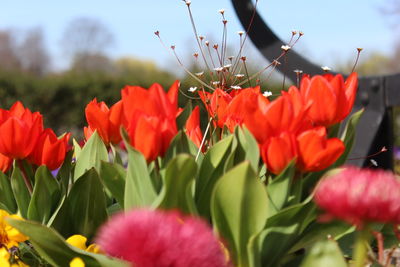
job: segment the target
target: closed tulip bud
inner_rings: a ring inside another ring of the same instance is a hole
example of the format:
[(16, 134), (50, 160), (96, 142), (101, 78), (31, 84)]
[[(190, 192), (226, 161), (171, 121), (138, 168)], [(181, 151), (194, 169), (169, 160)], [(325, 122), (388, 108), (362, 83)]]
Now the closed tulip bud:
[(30, 154), (35, 146), (40, 134), (43, 130), (43, 122), (42, 115), (37, 112), (32, 113), (29, 109), (25, 108), (20, 102), (16, 102), (9, 111), (2, 111), (0, 123), (0, 153), (8, 157), (15, 159), (24, 159)]
[(96, 99), (94, 99), (86, 106), (85, 111), (86, 118), (89, 126), (84, 128), (84, 134), (87, 141), (96, 129), (100, 137), (107, 146), (110, 144), (118, 144), (122, 139), (120, 133), (120, 128), (122, 124), (123, 116), (122, 101), (120, 101), (115, 104), (109, 109), (107, 105), (103, 102), (98, 103)]
[(29, 157), (29, 160), (33, 163), (39, 166), (42, 165), (46, 165), (49, 170), (54, 170), (60, 167), (64, 160), (65, 156), (68, 151), (68, 141), (70, 137), (69, 133), (58, 139), (53, 130), (49, 129), (45, 129), (40, 136), (36, 145), (32, 153)]

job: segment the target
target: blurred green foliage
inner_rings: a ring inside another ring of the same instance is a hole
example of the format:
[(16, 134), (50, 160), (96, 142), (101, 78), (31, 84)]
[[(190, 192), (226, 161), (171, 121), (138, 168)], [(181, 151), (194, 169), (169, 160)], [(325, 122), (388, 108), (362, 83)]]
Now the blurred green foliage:
[(89, 101), (96, 97), (100, 101), (105, 101), (109, 106), (120, 99), (120, 90), (126, 85), (137, 85), (147, 88), (153, 83), (157, 82), (167, 88), (178, 78), (169, 72), (157, 68), (155, 64), (151, 62), (141, 61), (135, 59), (125, 58), (114, 62), (112, 70), (84, 70), (76, 68), (60, 73), (50, 73), (42, 76), (38, 76), (22, 71), (14, 71), (0, 70), (0, 107), (7, 109), (17, 100), (21, 101), (27, 107), (34, 111), (40, 111), (44, 116), (45, 126), (53, 128), (60, 134), (68, 130), (78, 135), (82, 134), (82, 127), (86, 124), (84, 112), (85, 107)]

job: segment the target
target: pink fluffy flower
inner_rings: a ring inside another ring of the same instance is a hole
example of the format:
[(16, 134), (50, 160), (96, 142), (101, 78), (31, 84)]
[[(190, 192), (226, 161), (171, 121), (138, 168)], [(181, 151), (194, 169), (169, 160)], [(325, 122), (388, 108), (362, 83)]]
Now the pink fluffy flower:
[(117, 257), (130, 262), (136, 267), (222, 267), (229, 266), (221, 244), (213, 234), (209, 226), (199, 218), (184, 216), (175, 211), (155, 211), (140, 209), (121, 214), (115, 216), (101, 228), (98, 236), (97, 241), (103, 251), (112, 256)]
[(376, 222), (400, 224), (400, 180), (394, 176), (391, 172), (381, 170), (361, 169), (354, 167), (347, 167), (338, 173), (324, 179), (316, 186), (314, 199), (317, 205), (326, 211), (328, 217), (341, 219), (357, 226), (361, 228), (365, 224), (371, 222)]

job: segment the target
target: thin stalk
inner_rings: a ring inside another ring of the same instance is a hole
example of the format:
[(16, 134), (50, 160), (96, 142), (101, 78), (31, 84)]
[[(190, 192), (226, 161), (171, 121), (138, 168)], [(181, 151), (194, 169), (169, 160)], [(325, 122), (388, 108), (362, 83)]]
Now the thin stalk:
[(370, 235), (369, 230), (365, 228), (358, 231), (355, 243), (353, 255), (354, 265), (354, 267), (365, 267), (367, 256), (368, 247), (367, 246), (369, 241)]
[(195, 159), (196, 163), (201, 152), (203, 146), (205, 142), (207, 135), (209, 129), (212, 121), (212, 118), (210, 118), (202, 140), (196, 156)]

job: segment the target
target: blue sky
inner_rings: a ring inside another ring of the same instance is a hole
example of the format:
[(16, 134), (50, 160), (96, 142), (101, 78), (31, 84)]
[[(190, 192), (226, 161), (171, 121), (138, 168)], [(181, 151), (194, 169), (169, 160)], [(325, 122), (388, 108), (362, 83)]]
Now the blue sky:
[[(166, 44), (176, 44), (178, 53), (184, 56), (192, 52), (194, 45), (194, 40), (185, 4), (180, 0), (78, 0), (61, 1), (47, 0), (9, 0), (2, 2), (0, 13), (0, 29), (26, 29), (32, 27), (41, 27), (46, 37), (46, 44), (53, 57), (53, 64), (60, 69), (68, 63), (60, 48), (60, 42), (64, 30), (70, 21), (77, 17), (89, 17), (98, 19), (108, 26), (115, 36), (115, 45), (108, 51), (113, 58), (128, 55), (156, 61), (160, 66), (170, 66), (174, 60), (162, 47), (153, 32), (159, 30)], [(376, 50), (386, 52), (390, 51), (395, 38), (389, 22), (377, 9), (385, 6), (386, 0), (355, 0), (349, 1), (341, 0), (331, 1), (309, 0), (305, 1), (291, 0), (283, 1), (259, 0), (259, 11), (277, 34), (284, 39), (288, 39), (292, 29), (302, 30), (305, 34), (296, 49), (306, 55), (320, 65), (331, 65), (338, 61), (355, 56), (355, 47), (363, 47), (366, 53)], [(199, 33), (220, 40), (221, 28), (219, 9), (224, 8), (229, 22), (229, 34), (231, 43), (237, 41), (236, 32), (242, 29), (236, 18), (229, 0), (192, 0), (192, 7)], [(259, 57), (258, 53), (251, 53), (253, 57)]]

